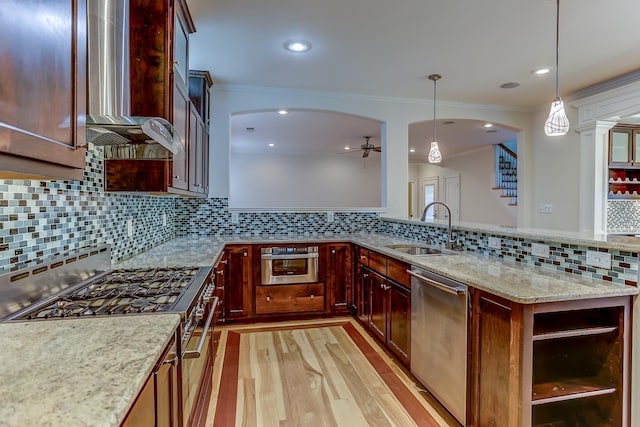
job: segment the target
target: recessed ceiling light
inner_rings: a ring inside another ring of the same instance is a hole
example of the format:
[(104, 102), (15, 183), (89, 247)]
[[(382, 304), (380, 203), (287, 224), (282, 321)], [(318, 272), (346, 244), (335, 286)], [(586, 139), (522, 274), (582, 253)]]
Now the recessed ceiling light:
[(344, 149), (345, 150), (350, 150), (350, 147), (349, 146), (345, 146)]
[(550, 68), (540, 68), (532, 71), (533, 74), (538, 75), (542, 75), (546, 74), (550, 72)]
[(485, 123), (483, 126), (483, 127), (488, 128), (494, 127), (493, 126), (493, 124), (491, 123)]
[(488, 133), (494, 133), (498, 132), (497, 129), (490, 129), (484, 132)]
[(450, 125), (455, 123), (455, 121), (451, 120), (445, 120), (447, 121), (443, 121), (442, 124), (445, 125)]
[(415, 148), (411, 148), (410, 147), (409, 152), (414, 153), (416, 151)]
[(501, 85), (500, 84), (500, 88), (504, 89), (508, 89), (515, 88), (521, 85), (517, 82), (508, 82)]
[(276, 112), (281, 115), (285, 115), (289, 113), (289, 111), (284, 109), (281, 109)]
[(307, 52), (311, 47), (311, 43), (307, 41), (303, 40), (293, 40), (285, 43), (284, 45), (286, 49), (292, 52), (298, 53)]
[(273, 143), (269, 143), (268, 145), (269, 147), (273, 147), (276, 145)]

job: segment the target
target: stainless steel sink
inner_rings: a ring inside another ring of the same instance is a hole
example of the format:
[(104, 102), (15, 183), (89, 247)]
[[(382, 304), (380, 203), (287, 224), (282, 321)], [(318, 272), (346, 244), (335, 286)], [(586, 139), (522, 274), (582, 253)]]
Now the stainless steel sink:
[(442, 254), (442, 250), (435, 248), (419, 244), (395, 244), (391, 245), (386, 245), (387, 248), (395, 250), (411, 255), (435, 255)]

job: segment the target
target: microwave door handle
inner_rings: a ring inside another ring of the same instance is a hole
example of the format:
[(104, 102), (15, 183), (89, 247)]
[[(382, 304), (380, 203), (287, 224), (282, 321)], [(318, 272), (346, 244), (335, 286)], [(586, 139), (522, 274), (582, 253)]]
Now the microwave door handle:
[(206, 340), (206, 337), (209, 332), (209, 327), (215, 313), (215, 306), (210, 308), (210, 312), (207, 318), (206, 322), (204, 326), (202, 335), (201, 335), (196, 349), (191, 351), (187, 351), (183, 353), (183, 359), (199, 358), (201, 354), (204, 344)]
[(286, 260), (291, 259), (314, 258), (318, 258), (319, 254), (317, 253), (309, 253), (307, 254), (292, 254), (280, 255), (262, 254), (261, 257), (262, 259), (271, 260)]

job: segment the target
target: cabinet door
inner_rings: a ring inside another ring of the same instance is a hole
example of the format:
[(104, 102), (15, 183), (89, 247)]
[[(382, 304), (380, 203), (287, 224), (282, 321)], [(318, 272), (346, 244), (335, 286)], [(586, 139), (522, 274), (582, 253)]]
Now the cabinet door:
[(388, 332), (387, 343), (390, 349), (405, 365), (409, 365), (410, 359), (410, 335), (411, 313), (411, 294), (410, 290), (399, 284), (389, 280), (388, 299)]
[(173, 41), (173, 66), (175, 83), (184, 86), (188, 85), (188, 41), (189, 35), (182, 18), (180, 14), (176, 13), (174, 18)]
[(225, 317), (226, 297), (226, 273), (228, 261), (228, 253), (225, 251), (220, 259), (214, 268), (215, 272), (215, 295), (218, 299), (219, 320), (222, 324), (226, 321)]
[[(0, 63), (0, 92), (2, 96), (0, 111), (0, 152), (11, 156), (0, 156), (0, 169), (16, 172), (64, 178), (81, 179), (85, 161), (85, 149), (79, 148), (85, 141), (86, 81), (86, 1), (54, 0), (43, 2), (39, 0), (8, 0), (1, 3), (4, 13), (0, 13), (0, 55), (2, 59)], [(29, 163), (28, 158), (43, 162), (40, 167), (37, 162)]]
[(228, 261), (225, 271), (225, 316), (227, 320), (230, 319), (247, 318), (251, 316), (253, 310), (252, 299), (251, 276), (251, 252), (249, 246), (236, 245), (232, 245), (225, 249)]
[(188, 190), (188, 183), (189, 139), (189, 118), (190, 104), (188, 95), (180, 84), (175, 84), (173, 94), (173, 124), (179, 140), (179, 152), (173, 155), (173, 172), (172, 187), (184, 190)]
[(520, 384), (522, 336), (521, 332), (522, 318), (522, 308), (518, 305), (482, 292), (474, 292), (474, 342), (472, 375), (473, 391), (472, 414), (473, 425), (484, 426), (520, 426), (521, 396)]
[(348, 313), (352, 298), (352, 273), (351, 250), (351, 245), (347, 243), (345, 244), (333, 244), (328, 246), (328, 256), (327, 271), (326, 275), (327, 281), (330, 310), (334, 313)]
[(201, 124), (202, 121), (196, 109), (194, 104), (190, 102), (189, 105), (189, 140), (188, 163), (188, 176), (189, 174), (188, 185), (189, 191), (196, 192), (203, 192), (202, 181), (202, 164), (200, 163), (201, 159), (201, 139), (200, 134), (202, 133)]
[(357, 274), (357, 280), (355, 292), (356, 310), (358, 319), (368, 326), (369, 323), (370, 312), (371, 284), (371, 272), (365, 267), (359, 264)]
[(387, 317), (388, 311), (387, 304), (387, 286), (385, 278), (375, 273), (371, 272), (370, 277), (371, 312), (370, 316), (369, 327), (374, 334), (384, 342), (386, 342), (387, 334)]

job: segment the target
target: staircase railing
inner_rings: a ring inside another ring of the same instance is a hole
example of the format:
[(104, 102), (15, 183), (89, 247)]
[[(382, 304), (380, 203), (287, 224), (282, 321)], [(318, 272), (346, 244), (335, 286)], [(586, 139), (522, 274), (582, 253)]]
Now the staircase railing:
[(515, 205), (517, 204), (518, 191), (517, 188), (517, 154), (515, 153), (503, 144), (496, 144), (495, 147), (496, 171), (496, 187), (494, 188), (501, 190), (501, 196), (510, 198), (510, 204)]

